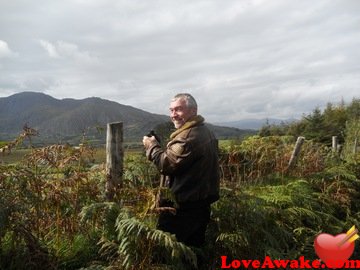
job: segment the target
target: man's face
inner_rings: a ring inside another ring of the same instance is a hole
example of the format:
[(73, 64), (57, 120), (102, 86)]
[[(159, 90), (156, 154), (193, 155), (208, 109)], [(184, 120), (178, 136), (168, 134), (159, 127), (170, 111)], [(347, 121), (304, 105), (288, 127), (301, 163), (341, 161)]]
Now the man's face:
[(184, 99), (179, 98), (174, 101), (173, 100), (170, 104), (170, 117), (176, 129), (180, 128), (181, 127), (192, 117), (196, 115), (196, 109), (194, 108), (188, 108)]

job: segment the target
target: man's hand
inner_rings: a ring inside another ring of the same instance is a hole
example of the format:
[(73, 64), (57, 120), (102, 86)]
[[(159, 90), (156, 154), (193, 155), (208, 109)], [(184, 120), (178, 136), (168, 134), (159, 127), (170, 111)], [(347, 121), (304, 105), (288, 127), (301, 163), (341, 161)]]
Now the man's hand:
[(148, 149), (151, 145), (158, 144), (157, 140), (156, 140), (155, 136), (147, 137), (149, 136), (144, 136), (143, 139), (143, 144), (146, 150), (147, 149)]

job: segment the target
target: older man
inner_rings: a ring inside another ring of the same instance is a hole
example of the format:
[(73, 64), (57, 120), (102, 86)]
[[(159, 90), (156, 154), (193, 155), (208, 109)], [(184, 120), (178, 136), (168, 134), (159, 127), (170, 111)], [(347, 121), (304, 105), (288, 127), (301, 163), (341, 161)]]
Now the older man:
[(162, 149), (155, 137), (144, 137), (143, 142), (148, 159), (154, 163), (162, 174), (167, 176), (166, 186), (169, 187), (175, 199), (176, 214), (165, 212), (160, 214), (158, 222), (158, 228), (176, 235), (178, 241), (184, 242), (187, 245), (199, 247), (203, 245), (205, 241), (205, 233), (207, 225), (210, 219), (210, 205), (219, 199), (219, 178), (218, 147), (217, 140), (212, 132), (208, 129), (204, 123), (204, 118), (197, 114), (197, 104), (194, 98), (190, 94), (182, 93), (177, 95), (171, 100), (170, 107), (170, 117), (175, 126), (176, 130), (170, 137), (170, 141), (167, 145), (166, 149)]

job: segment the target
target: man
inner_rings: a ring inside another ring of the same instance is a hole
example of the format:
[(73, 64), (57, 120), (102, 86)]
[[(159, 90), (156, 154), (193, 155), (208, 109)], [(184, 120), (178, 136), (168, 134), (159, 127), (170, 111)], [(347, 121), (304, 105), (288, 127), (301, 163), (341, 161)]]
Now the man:
[(197, 114), (197, 104), (194, 98), (190, 94), (182, 93), (177, 95), (171, 100), (170, 107), (170, 117), (175, 126), (176, 130), (170, 137), (171, 141), (167, 144), (166, 149), (162, 149), (154, 136), (150, 137), (144, 136), (143, 141), (147, 158), (154, 163), (162, 174), (167, 176), (166, 185), (170, 190), (173, 195), (175, 200), (176, 214), (168, 212), (164, 212), (160, 214), (158, 222), (158, 228), (162, 230), (176, 235), (178, 241), (180, 241), (190, 246), (201, 247), (205, 241), (205, 231), (210, 219), (210, 205), (219, 199), (219, 178), (218, 147), (217, 140), (214, 135), (204, 124), (204, 118)]

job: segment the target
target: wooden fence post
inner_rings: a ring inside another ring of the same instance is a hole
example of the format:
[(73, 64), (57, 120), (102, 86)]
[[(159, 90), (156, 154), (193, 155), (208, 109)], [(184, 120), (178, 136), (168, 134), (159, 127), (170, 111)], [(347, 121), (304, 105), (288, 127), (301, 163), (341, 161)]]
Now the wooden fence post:
[(338, 143), (337, 136), (332, 136), (332, 152), (334, 153), (338, 152)]
[(286, 170), (287, 172), (295, 164), (301, 149), (301, 147), (305, 139), (306, 138), (301, 136), (299, 137), (298, 137), (296, 142), (295, 147), (293, 151)]
[(353, 155), (354, 154), (355, 156), (358, 150), (358, 138), (356, 137), (354, 141)]
[(114, 195), (117, 189), (122, 186), (123, 162), (123, 122), (117, 122), (115, 123), (107, 123), (106, 150), (106, 199), (109, 201), (113, 200)]

